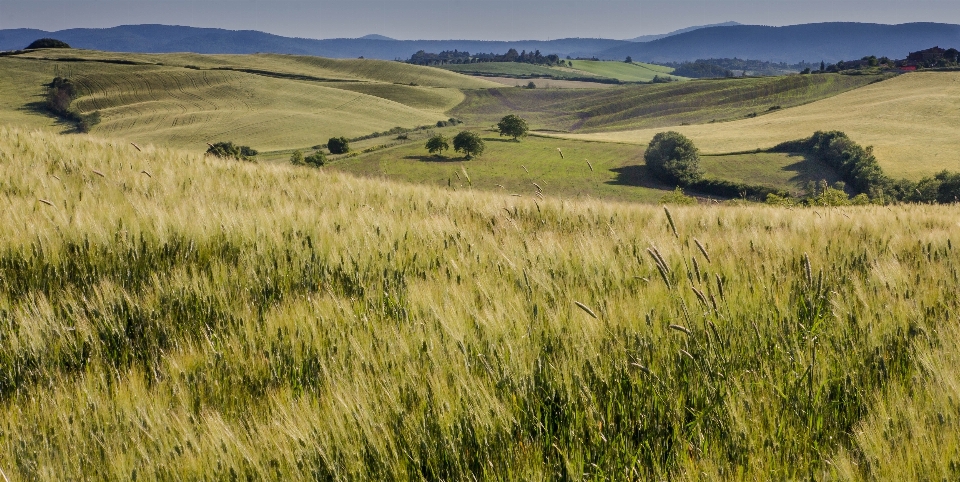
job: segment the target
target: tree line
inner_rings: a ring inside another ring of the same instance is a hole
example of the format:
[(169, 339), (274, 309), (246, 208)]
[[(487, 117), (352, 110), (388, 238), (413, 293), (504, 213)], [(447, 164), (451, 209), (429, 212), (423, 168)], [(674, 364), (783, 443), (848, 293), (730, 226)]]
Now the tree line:
[(512, 62), (554, 66), (567, 63), (555, 54), (544, 55), (538, 50), (530, 52), (524, 51), (518, 52), (511, 47), (505, 54), (479, 53), (473, 55), (465, 51), (443, 51), (439, 53), (429, 53), (421, 50), (411, 56), (407, 63), (418, 65), (470, 64), (475, 63), (498, 62)]

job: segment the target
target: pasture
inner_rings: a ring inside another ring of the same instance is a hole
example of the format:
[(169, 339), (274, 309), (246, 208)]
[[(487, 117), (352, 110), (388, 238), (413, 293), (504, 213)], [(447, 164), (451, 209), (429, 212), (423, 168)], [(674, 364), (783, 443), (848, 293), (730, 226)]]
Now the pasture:
[(960, 255), (960, 229), (952, 206), (908, 206), (812, 209), (702, 206), (669, 208), (553, 197), (538, 199), (450, 186), (418, 186), (359, 178), (324, 169), (228, 161), (162, 148), (0, 126), (0, 465), (10, 480), (299, 479), (348, 480), (471, 479), (798, 480), (954, 480), (960, 467), (960, 327)]
[(449, 64), (438, 67), (443, 69), (464, 74), (479, 76), (505, 76), (521, 78), (550, 78), (560, 80), (575, 80), (592, 79), (603, 80), (608, 78), (590, 73), (531, 64), (512, 62), (488, 62), (484, 63), (464, 64)]
[[(944, 170), (960, 171), (960, 155), (956, 148), (960, 140), (956, 126), (960, 124), (960, 72), (929, 72), (903, 75), (880, 83), (866, 86), (812, 103), (754, 118), (725, 123), (671, 127), (691, 138), (702, 151), (709, 153), (719, 153), (766, 149), (785, 141), (808, 136), (818, 130), (842, 130), (861, 145), (871, 145), (887, 175), (915, 179)], [(644, 144), (663, 128), (646, 127), (641, 129), (589, 134), (571, 134), (569, 138)]]

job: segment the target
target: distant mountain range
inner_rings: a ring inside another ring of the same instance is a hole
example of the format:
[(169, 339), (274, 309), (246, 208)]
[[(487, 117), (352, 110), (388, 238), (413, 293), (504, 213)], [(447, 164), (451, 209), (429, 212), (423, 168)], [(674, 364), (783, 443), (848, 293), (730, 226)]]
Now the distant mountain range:
[(730, 22), (713, 26), (693, 27), (668, 34), (664, 37), (646, 36), (628, 40), (570, 38), (547, 41), (398, 40), (378, 35), (370, 35), (357, 39), (330, 39), (322, 40), (284, 37), (261, 32), (158, 25), (122, 26), (104, 29), (72, 29), (53, 32), (31, 29), (0, 29), (0, 50), (20, 50), (39, 37), (54, 37), (78, 48), (125, 52), (181, 52), (241, 54), (250, 53), (278, 53), (343, 58), (407, 59), (418, 51), (437, 52), (448, 50), (502, 54), (511, 48), (574, 57), (594, 57), (610, 60), (621, 60), (630, 55), (635, 61), (658, 62), (679, 62), (713, 58), (737, 58), (789, 63), (850, 60), (872, 55), (902, 58), (909, 52), (936, 46), (960, 48), (960, 25), (929, 23), (890, 25), (858, 23), (825, 23), (775, 27), (744, 25)]
[(705, 28), (716, 27), (738, 26), (743, 25), (737, 22), (730, 21), (728, 22), (706, 25), (689, 27), (677, 30), (664, 34), (646, 35), (627, 40), (629, 41), (634, 42), (648, 42), (697, 30)]

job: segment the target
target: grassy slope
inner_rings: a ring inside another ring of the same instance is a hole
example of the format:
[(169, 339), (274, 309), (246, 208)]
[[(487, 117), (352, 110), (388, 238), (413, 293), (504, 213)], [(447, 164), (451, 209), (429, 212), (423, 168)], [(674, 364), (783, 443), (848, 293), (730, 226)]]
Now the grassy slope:
[[(84, 89), (75, 106), (83, 112), (100, 111), (104, 122), (94, 129), (101, 135), (202, 150), (208, 141), (232, 140), (263, 150), (315, 145), (333, 136), (353, 137), (398, 126), (410, 128), (448, 118), (444, 113), (465, 98), (459, 89), (498, 85), (437, 69), (421, 68), (395, 62), (347, 61), (286, 56), (204, 56), (192, 54), (149, 55), (78, 51), (60, 51), (29, 54), (34, 57), (121, 60), (145, 64), (133, 65), (87, 61), (28, 60), (14, 57), (0, 58), (0, 74), (4, 81), (0, 109), (0, 118), (25, 125), (40, 126), (56, 124), (44, 114), (23, 109), (24, 103), (42, 101), (43, 85), (57, 75), (73, 77)], [(216, 67), (249, 68), (292, 75), (345, 79), (350, 81), (326, 82), (280, 78), (228, 70), (201, 70), (176, 66), (192, 65), (210, 69)]]
[(185, 53), (167, 54), (150, 54), (120, 53), (80, 50), (46, 50), (20, 55), (25, 58), (62, 59), (115, 60), (155, 64), (160, 63), (169, 66), (190, 66), (207, 69), (220, 68), (250, 69), (294, 75), (303, 75), (332, 80), (347, 80), (405, 84), (412, 83), (428, 87), (471, 89), (493, 87), (491, 83), (475, 78), (455, 74), (442, 69), (415, 66), (398, 62), (352, 59), (331, 59), (319, 57), (269, 54), (243, 55), (209, 55)]
[[(842, 130), (859, 143), (873, 146), (882, 166), (889, 175), (916, 178), (944, 169), (960, 171), (960, 156), (956, 147), (960, 141), (956, 126), (960, 124), (960, 73), (916, 73), (902, 76), (800, 107), (756, 118), (721, 124), (677, 127), (678, 131), (690, 136), (703, 151), (716, 153), (768, 148), (780, 142), (808, 136), (817, 130)], [(659, 128), (572, 137), (608, 141), (647, 143)]]
[[(312, 169), (221, 161), (179, 152), (0, 128), (0, 428), (0, 467), (12, 480), (251, 479), (559, 479), (564, 477), (689, 480), (770, 479), (954, 480), (960, 451), (959, 330), (951, 321), (960, 310), (955, 208), (915, 206), (796, 210), (762, 207), (671, 208), (676, 237), (661, 208), (596, 202), (567, 202), (370, 181)], [(647, 250), (663, 258), (663, 277)]]
[[(604, 77), (613, 78), (626, 82), (650, 82), (655, 76), (666, 77), (673, 77), (669, 74), (675, 69), (668, 67), (643, 63), (630, 63), (611, 61), (589, 61), (575, 60), (572, 67), (577, 70), (586, 72)], [(686, 79), (682, 77), (674, 77), (678, 79)]]
[[(442, 159), (428, 154), (424, 146), (426, 137), (437, 131), (451, 138), (460, 130), (447, 128), (421, 134), (395, 147), (340, 160), (332, 163), (330, 168), (369, 177), (382, 178), (440, 186), (464, 187), (470, 185), (474, 188), (528, 197), (536, 195), (536, 182), (547, 196), (566, 199), (585, 198), (599, 198), (624, 201), (655, 202), (663, 195), (668, 187), (661, 184), (648, 174), (642, 160), (643, 149), (625, 144), (577, 142), (537, 137), (530, 137), (518, 143), (489, 131), (481, 132), (486, 144), (484, 155), (470, 161), (463, 161), (461, 154), (447, 151)], [(472, 184), (468, 183), (461, 169), (466, 169)], [(558, 148), (562, 150), (564, 158), (559, 155)], [(593, 165), (593, 172), (588, 165), (587, 160)]]
[(878, 78), (865, 76), (818, 75), (769, 78), (713, 80), (651, 85), (623, 86), (613, 89), (548, 91), (515, 89), (485, 90), (467, 92), (467, 99), (451, 112), (473, 123), (494, 123), (505, 114), (516, 113), (530, 120), (532, 128), (571, 131), (592, 131), (663, 127), (738, 119), (755, 112), (761, 115), (774, 106), (791, 107), (830, 97), (868, 84)]

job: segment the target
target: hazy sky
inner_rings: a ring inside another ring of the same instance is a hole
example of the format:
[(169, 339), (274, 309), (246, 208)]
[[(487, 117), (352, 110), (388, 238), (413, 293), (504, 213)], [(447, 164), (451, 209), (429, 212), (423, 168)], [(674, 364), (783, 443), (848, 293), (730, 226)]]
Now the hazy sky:
[(552, 39), (570, 37), (631, 38), (641, 35), (663, 33), (685, 27), (733, 20), (747, 24), (780, 25), (829, 21), (853, 21), (887, 23), (926, 21), (960, 23), (960, 0), (561, 0), (163, 0), (0, 0), (0, 29), (25, 27), (52, 30), (80, 27), (108, 27), (125, 24), (155, 23), (264, 31), (280, 35), (313, 38), (355, 37), (375, 33), (401, 39)]

